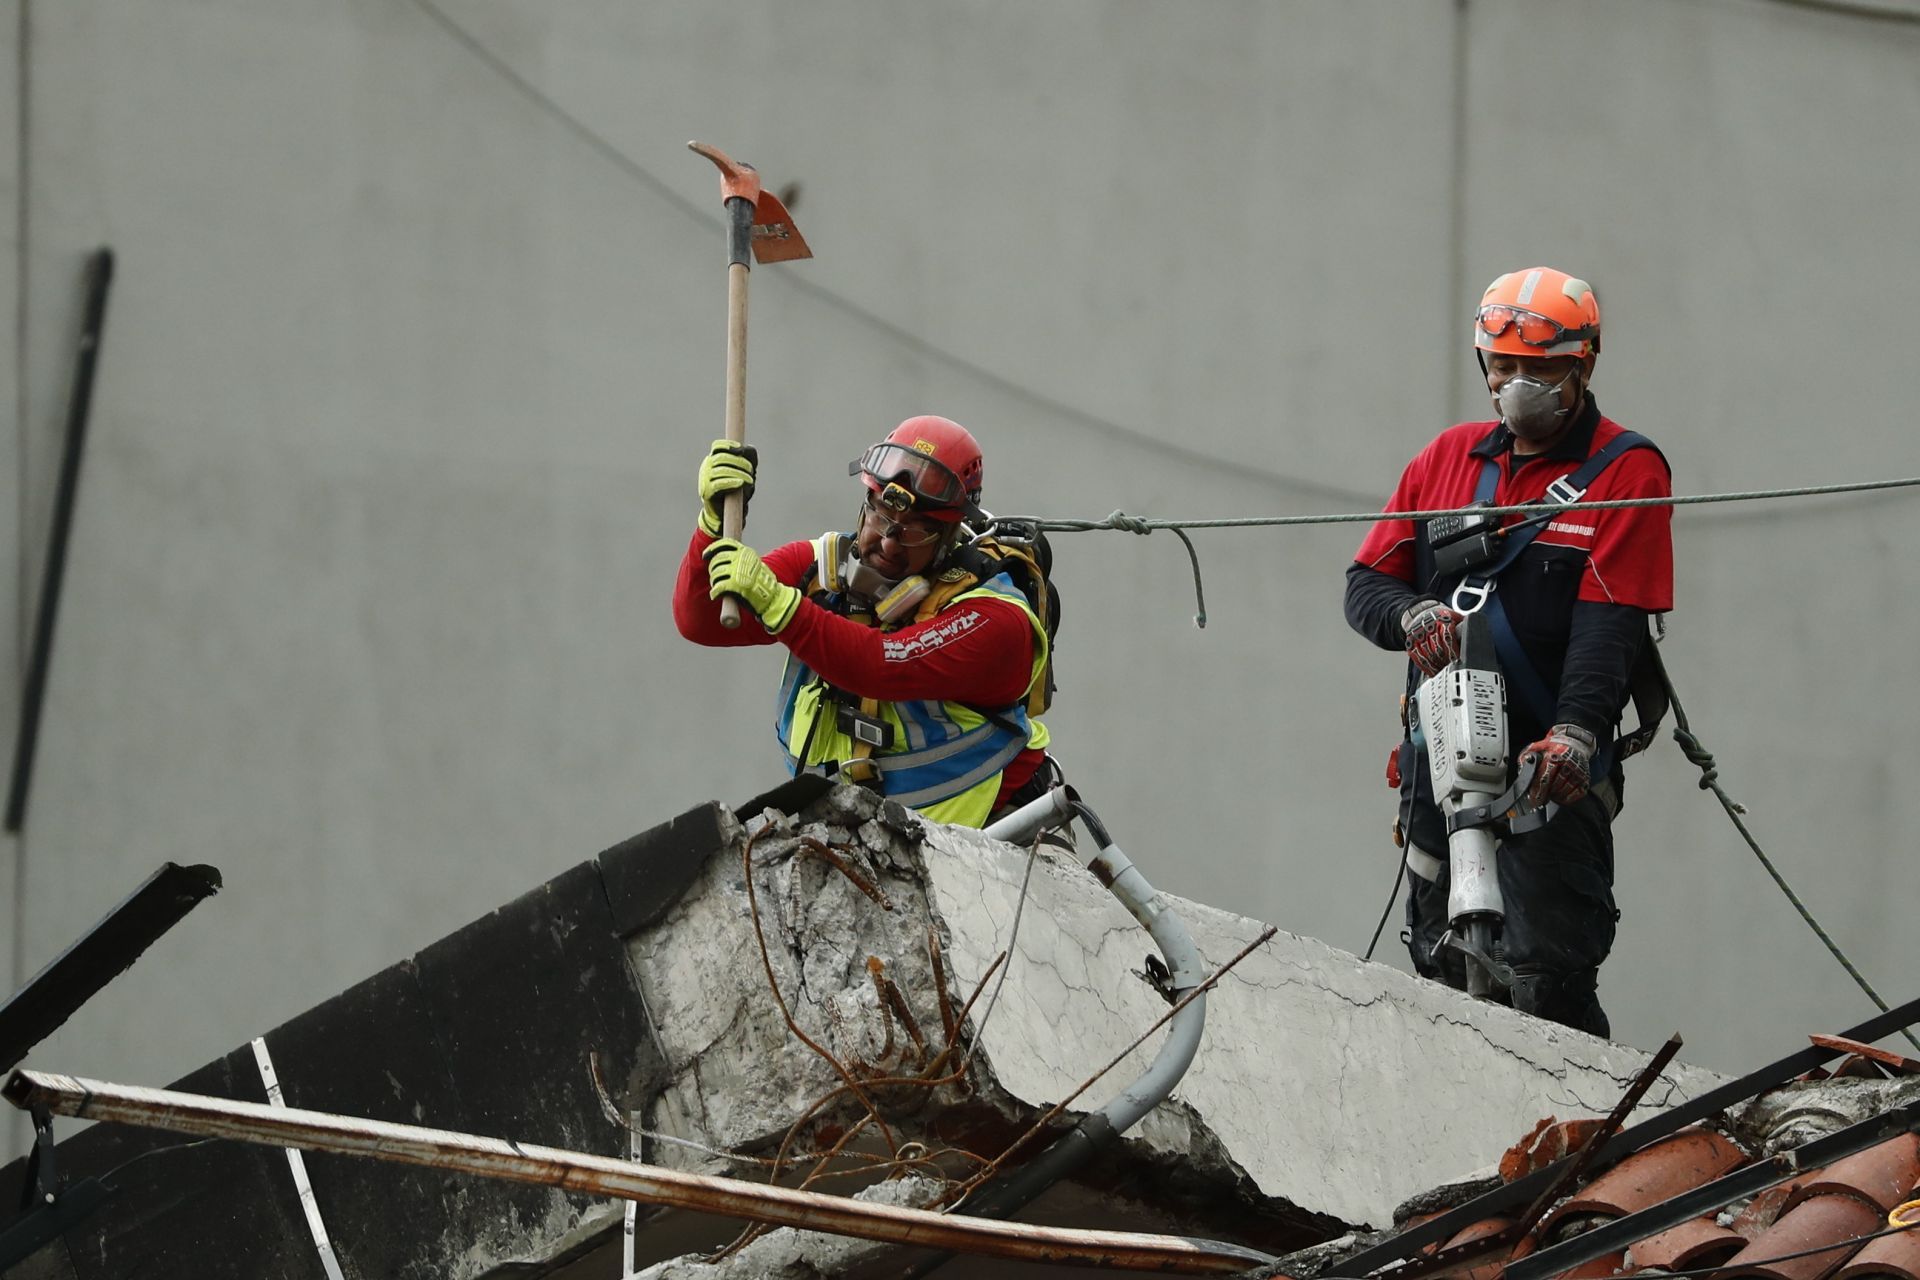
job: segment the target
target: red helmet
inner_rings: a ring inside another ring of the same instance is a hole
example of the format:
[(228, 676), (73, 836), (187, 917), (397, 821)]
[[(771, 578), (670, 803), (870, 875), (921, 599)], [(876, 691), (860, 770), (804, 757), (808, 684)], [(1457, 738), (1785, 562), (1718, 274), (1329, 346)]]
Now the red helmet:
[(969, 516), (978, 516), (983, 474), (983, 457), (978, 443), (967, 429), (948, 418), (926, 415), (908, 418), (849, 467), (849, 474), (861, 476), (869, 491), (896, 499), (889, 504), (943, 521), (956, 522)]
[(1487, 288), (1475, 317), (1474, 340), (1477, 350), (1510, 355), (1540, 357), (1568, 355), (1585, 356), (1600, 351), (1600, 311), (1595, 294), (1588, 283), (1551, 268), (1537, 267), (1502, 275)]

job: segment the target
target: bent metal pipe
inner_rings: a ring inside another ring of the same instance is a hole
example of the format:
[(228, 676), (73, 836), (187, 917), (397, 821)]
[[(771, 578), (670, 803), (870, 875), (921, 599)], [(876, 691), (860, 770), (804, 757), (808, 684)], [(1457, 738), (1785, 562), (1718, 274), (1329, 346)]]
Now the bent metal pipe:
[(36, 1071), (16, 1071), (5, 1084), (5, 1098), (21, 1109), (255, 1143), (343, 1154), (680, 1207), (798, 1228), (967, 1253), (1050, 1263), (1195, 1275), (1240, 1273), (1265, 1255), (1162, 1235), (1042, 1227), (861, 1202), (846, 1198), (670, 1170), (612, 1158), (462, 1133), (132, 1086)]

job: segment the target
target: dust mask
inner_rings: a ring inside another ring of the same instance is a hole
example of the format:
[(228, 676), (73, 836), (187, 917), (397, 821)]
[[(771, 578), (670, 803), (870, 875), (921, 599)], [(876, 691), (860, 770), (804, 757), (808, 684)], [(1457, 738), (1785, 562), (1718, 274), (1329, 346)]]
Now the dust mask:
[(1580, 366), (1574, 365), (1557, 383), (1549, 384), (1525, 375), (1516, 376), (1503, 384), (1495, 396), (1501, 420), (1517, 436), (1530, 442), (1547, 439), (1559, 431), (1571, 409), (1561, 407), (1559, 403), (1561, 390)]

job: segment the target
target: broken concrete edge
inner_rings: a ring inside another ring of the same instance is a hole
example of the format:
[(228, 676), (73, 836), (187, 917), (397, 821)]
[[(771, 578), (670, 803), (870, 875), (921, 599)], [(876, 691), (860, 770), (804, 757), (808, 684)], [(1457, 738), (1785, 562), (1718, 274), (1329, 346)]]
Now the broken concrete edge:
[[(883, 1012), (861, 961), (879, 964), (911, 1006), (911, 1019), (935, 1049), (943, 1028), (920, 929), (931, 930), (945, 959), (955, 1013), (1008, 939), (1016, 891), (1032, 870), (1037, 898), (1046, 880), (1078, 884), (1106, 914), (1088, 928), (1117, 936), (1124, 951), (1151, 955), (1154, 943), (1073, 858), (1007, 846), (970, 830), (937, 826), (855, 787), (824, 793), (802, 811), (742, 814), (738, 840), (713, 853), (698, 879), (666, 913), (628, 941), (645, 1000), (662, 1026), (672, 1085), (640, 1127), (696, 1145), (692, 1148), (657, 1147), (648, 1157), (702, 1171), (741, 1173), (720, 1154), (769, 1155), (792, 1120), (841, 1081), (781, 1023), (747, 918), (756, 899), (779, 987), (810, 1038), (855, 1065), (900, 1047), (900, 1023)], [(1269, 1253), (1343, 1231), (1346, 1224), (1285, 1199), (1264, 1195), (1194, 1108), (1178, 1095), (1156, 1107), (1114, 1153), (1071, 1179), (1092, 1193), (1154, 1203), (1167, 1229), (1242, 1242)], [(1048, 1109), (1051, 1098), (1010, 1094), (997, 1078), (1008, 1052), (1034, 1053), (1013, 1010), (1021, 977), (1001, 993), (997, 976), (965, 1018), (973, 1066), (964, 1095), (887, 1114), (902, 1138), (942, 1146), (960, 1138), (985, 1155), (1002, 1150)], [(984, 874), (1009, 895), (998, 918), (972, 918), (960, 928), (928, 898), (938, 867), (967, 891)], [(1160, 1031), (1021, 1151), (1038, 1151), (1126, 1085), (1153, 1052)], [(1167, 1006), (1138, 973), (1106, 978), (1136, 989), (1129, 1005), (1107, 1007), (1104, 1018), (1144, 1031)], [(1023, 954), (1056, 927), (1036, 900), (1019, 935)], [(840, 1132), (863, 1110), (844, 1098), (820, 1123)], [(756, 893), (747, 895), (741, 860), (752, 839)], [(1007, 997), (990, 1034), (981, 1031), (1000, 994)], [(1044, 1054), (1051, 1027), (1034, 1023)], [(835, 870), (820, 849), (838, 849)]]

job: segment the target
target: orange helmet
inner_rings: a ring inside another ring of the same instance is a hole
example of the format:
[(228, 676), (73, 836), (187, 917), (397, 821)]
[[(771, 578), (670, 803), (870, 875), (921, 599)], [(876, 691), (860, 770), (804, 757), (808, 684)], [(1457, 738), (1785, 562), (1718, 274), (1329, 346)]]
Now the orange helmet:
[(1585, 281), (1549, 267), (1536, 267), (1501, 275), (1486, 289), (1474, 320), (1474, 345), (1479, 351), (1531, 357), (1596, 354), (1600, 348), (1600, 313), (1596, 295)]
[(983, 455), (977, 442), (964, 426), (944, 417), (921, 415), (906, 420), (849, 466), (849, 474), (861, 476), (868, 489), (899, 510), (910, 510), (949, 523), (980, 514), (978, 506), (983, 478)]

